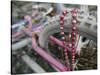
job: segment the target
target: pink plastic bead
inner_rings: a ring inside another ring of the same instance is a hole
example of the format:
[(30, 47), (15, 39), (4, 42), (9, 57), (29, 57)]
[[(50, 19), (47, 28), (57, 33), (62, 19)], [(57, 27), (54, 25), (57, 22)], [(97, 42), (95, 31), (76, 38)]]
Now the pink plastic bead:
[(74, 32), (72, 32), (72, 37), (76, 36), (76, 33)]
[(65, 54), (66, 55), (68, 55), (66, 51)]
[(72, 11), (72, 13), (77, 13), (78, 11), (77, 7), (76, 9), (75, 7)]
[(67, 13), (67, 12), (66, 9), (63, 13), (64, 17)]
[(62, 14), (60, 17), (60, 20), (64, 20), (64, 16)]
[(75, 19), (77, 15), (76, 13), (72, 13), (72, 15)]
[(76, 24), (77, 22), (76, 18), (75, 20), (74, 18), (72, 21), (73, 24)]
[(73, 26), (72, 29), (74, 32), (76, 30), (76, 26)]
[(72, 44), (70, 42), (69, 45), (70, 49), (72, 46)]
[(72, 56), (73, 59), (75, 59), (75, 56)]
[(64, 35), (66, 33), (62, 32), (61, 31), (61, 35)]
[(62, 19), (60, 22), (60, 25), (64, 25), (64, 21)]
[(62, 40), (65, 40), (65, 37), (63, 35)]
[(65, 27), (61, 26), (60, 29), (63, 30), (64, 28)]
[(72, 42), (73, 42), (77, 39), (75, 37), (72, 37)]

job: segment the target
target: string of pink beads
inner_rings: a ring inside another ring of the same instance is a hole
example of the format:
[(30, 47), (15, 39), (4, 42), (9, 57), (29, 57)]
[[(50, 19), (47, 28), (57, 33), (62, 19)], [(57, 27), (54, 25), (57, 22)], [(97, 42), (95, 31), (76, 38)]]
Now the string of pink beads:
[(71, 38), (70, 38), (72, 46), (71, 48), (72, 52), (72, 70), (74, 70), (75, 58), (76, 50), (75, 46), (76, 38), (77, 33), (76, 30), (77, 18), (76, 20), (78, 10), (77, 9), (73, 9), (72, 12), (72, 25)]
[[(64, 11), (60, 17), (60, 28), (61, 32), (60, 33), (62, 36), (62, 42), (64, 46), (64, 51), (66, 63), (67, 66), (69, 66), (68, 53), (67, 54), (68, 48), (66, 48), (66, 39), (64, 29), (64, 18), (67, 14), (67, 11)], [(66, 69), (69, 71), (70, 69), (71, 68)]]
[[(65, 58), (67, 66), (69, 66), (68, 53), (67, 53), (69, 48), (70, 50), (71, 48), (72, 54), (72, 68), (73, 70), (73, 66), (75, 63), (75, 59), (76, 47), (75, 49), (76, 36), (77, 32), (76, 34), (76, 30), (77, 18), (76, 20), (77, 13), (77, 9), (73, 9), (72, 12), (72, 24), (71, 33), (69, 33), (68, 37), (69, 35), (68, 43), (69, 41), (68, 45), (66, 45), (66, 39), (64, 29), (64, 18), (68, 12), (66, 11), (64, 11), (60, 17), (60, 28), (61, 32), (60, 33), (62, 36), (62, 42), (64, 46), (64, 50)], [(67, 47), (65, 46), (69, 46)], [(70, 71), (70, 68), (69, 69)]]

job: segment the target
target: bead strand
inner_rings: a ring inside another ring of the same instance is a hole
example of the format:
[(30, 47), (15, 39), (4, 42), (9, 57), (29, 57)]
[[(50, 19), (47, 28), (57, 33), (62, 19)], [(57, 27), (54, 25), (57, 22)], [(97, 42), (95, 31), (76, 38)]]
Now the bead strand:
[[(64, 11), (60, 17), (60, 28), (61, 32), (60, 33), (62, 36), (62, 42), (64, 46), (64, 51), (65, 59), (67, 66), (69, 66), (68, 55), (67, 51), (68, 53), (68, 49), (66, 47), (66, 39), (64, 29), (64, 17), (66, 16), (67, 12), (68, 11)], [(70, 70), (70, 68), (67, 69)]]
[(77, 32), (76, 34), (76, 30), (77, 18), (76, 20), (77, 14), (77, 9), (73, 9), (72, 12), (72, 27), (71, 38), (72, 48), (71, 46), (72, 52), (72, 70), (74, 70), (75, 58), (76, 50), (75, 46), (76, 38)]

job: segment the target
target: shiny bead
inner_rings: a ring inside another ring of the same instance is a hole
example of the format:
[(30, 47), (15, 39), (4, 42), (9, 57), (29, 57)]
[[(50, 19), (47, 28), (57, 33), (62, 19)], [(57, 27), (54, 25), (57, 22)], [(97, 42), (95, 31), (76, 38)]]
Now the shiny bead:
[(62, 32), (61, 31), (61, 35), (64, 35), (66, 33)]
[(72, 51), (72, 56), (75, 56), (75, 51)]
[(65, 52), (67, 52), (66, 48), (64, 51)]
[(64, 25), (64, 21), (61, 20), (60, 23), (60, 25)]
[(64, 16), (62, 14), (60, 17), (60, 20), (64, 20)]
[(77, 22), (75, 18), (74, 20), (73, 18), (72, 23), (76, 24)]
[(72, 55), (75, 55), (75, 50), (72, 50)]
[(75, 7), (72, 11), (72, 13), (77, 13), (78, 11), (77, 7), (76, 9)]
[(67, 13), (67, 12), (66, 9), (63, 13), (64, 17)]
[(72, 29), (74, 32), (76, 30), (76, 26), (73, 26)]
[(78, 15), (75, 13), (73, 13), (72, 16), (75, 17)]
[(75, 52), (72, 52), (72, 55), (75, 55)]
[(69, 47), (72, 47), (72, 45), (73, 44), (69, 43)]
[(69, 34), (68, 37), (71, 38), (71, 34)]
[(74, 32), (72, 32), (72, 37), (76, 36), (76, 33)]
[(73, 59), (75, 59), (75, 56), (72, 56)]
[(76, 38), (74, 36), (72, 39), (72, 42), (74, 42)]
[(62, 37), (62, 40), (65, 40), (65, 37)]
[(75, 47), (72, 47), (72, 50), (75, 50)]
[(61, 26), (60, 29), (63, 30), (64, 28), (65, 27)]
[(76, 42), (72, 41), (72, 47), (75, 47), (75, 43)]
[(74, 61), (76, 60), (72, 58), (72, 61)]

